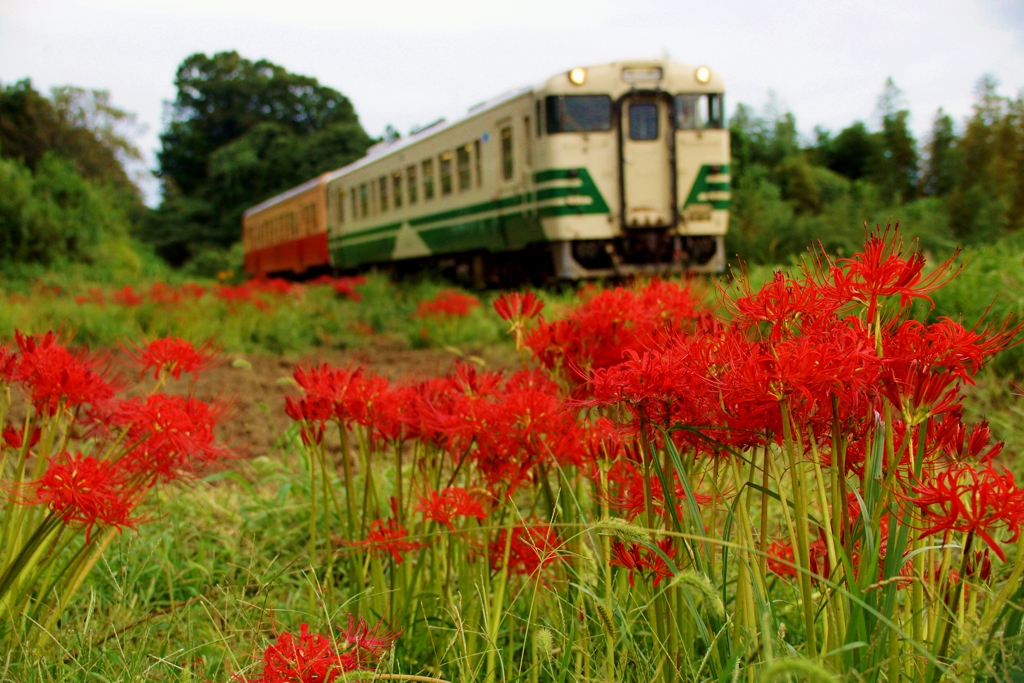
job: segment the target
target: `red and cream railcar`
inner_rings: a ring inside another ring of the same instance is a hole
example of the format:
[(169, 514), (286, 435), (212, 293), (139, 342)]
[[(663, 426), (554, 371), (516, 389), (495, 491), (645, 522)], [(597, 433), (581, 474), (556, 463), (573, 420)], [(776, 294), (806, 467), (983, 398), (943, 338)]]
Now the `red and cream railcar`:
[(327, 229), (325, 185), (328, 173), (316, 178), (249, 209), (243, 215), (243, 236), (246, 272), (253, 276), (287, 273), (301, 274), (309, 270), (327, 267), (330, 263)]

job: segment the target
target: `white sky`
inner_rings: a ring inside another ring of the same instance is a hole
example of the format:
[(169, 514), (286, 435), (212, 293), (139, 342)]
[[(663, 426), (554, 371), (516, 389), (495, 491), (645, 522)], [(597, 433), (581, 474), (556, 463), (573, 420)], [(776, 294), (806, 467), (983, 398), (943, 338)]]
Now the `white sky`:
[[(772, 89), (808, 136), (817, 124), (837, 131), (858, 119), (872, 123), (876, 100), (889, 75), (904, 92), (919, 138), (929, 130), (934, 113), (940, 106), (960, 120), (969, 114), (975, 82), (986, 72), (997, 76), (1004, 94), (1015, 95), (1024, 85), (1024, 3), (1020, 0), (625, 0), (390, 0), (276, 0), (0, 0), (0, 83), (30, 77), (38, 90), (66, 84), (110, 90), (116, 105), (136, 113), (149, 130), (138, 140), (153, 167), (163, 124), (163, 103), (174, 99), (173, 75), (187, 54), (235, 49), (250, 59), (266, 58), (292, 71), (313, 76), (350, 97), (368, 133), (378, 136), (389, 122), (403, 132), (441, 116), (456, 117), (477, 102), (575, 66), (635, 57), (668, 56), (683, 63), (707, 64), (726, 78), (729, 114), (738, 101), (762, 107)], [(150, 202), (158, 197), (152, 181), (146, 189)]]

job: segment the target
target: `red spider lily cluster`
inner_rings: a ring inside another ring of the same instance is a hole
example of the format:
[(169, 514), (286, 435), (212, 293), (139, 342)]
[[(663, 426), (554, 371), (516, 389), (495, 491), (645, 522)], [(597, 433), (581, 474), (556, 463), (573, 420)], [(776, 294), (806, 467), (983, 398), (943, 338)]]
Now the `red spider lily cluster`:
[[(16, 333), (13, 346), (0, 345), (0, 424), (4, 425), (0, 453), (5, 528), (13, 532), (0, 569), (0, 610), (9, 626), (0, 627), (0, 642), (11, 636), (21, 618), (35, 614), (54, 599), (53, 593), (35, 595), (36, 581), (45, 575), (51, 578), (76, 567), (58, 552), (40, 553), (40, 548), (62, 549), (80, 532), (84, 532), (84, 545), (77, 556), (86, 559), (103, 549), (95, 540), (97, 534), (109, 539), (114, 532), (137, 525), (149, 517), (142, 507), (148, 493), (157, 485), (196, 476), (209, 467), (232, 457), (232, 451), (218, 442), (214, 432), (225, 416), (224, 407), (189, 396), (169, 395), (155, 390), (143, 398), (125, 396), (127, 381), (111, 372), (109, 359), (82, 349), (74, 350), (53, 333), (32, 336)], [(168, 338), (134, 348), (132, 356), (140, 363), (142, 375), (151, 370), (157, 378), (199, 372), (216, 359), (210, 346), (197, 348), (179, 339)], [(6, 610), (25, 609), (17, 618)], [(59, 605), (64, 605), (69, 596), (61, 594)]]
[(347, 628), (339, 629), (336, 637), (319, 633), (310, 633), (307, 623), (301, 624), (298, 636), (285, 632), (278, 634), (275, 642), (265, 649), (262, 659), (262, 671), (258, 677), (245, 679), (253, 683), (329, 683), (349, 672), (364, 670), (372, 671), (391, 649), (399, 634), (388, 630), (380, 623), (372, 627), (361, 618), (357, 620), (350, 613)]
[[(77, 304), (104, 307), (110, 304), (123, 307), (133, 308), (148, 304), (166, 308), (175, 308), (208, 296), (234, 306), (249, 304), (261, 310), (269, 310), (276, 301), (301, 298), (308, 287), (330, 287), (341, 297), (356, 302), (363, 301), (358, 288), (367, 282), (365, 276), (350, 276), (334, 277), (325, 275), (304, 284), (300, 284), (277, 278), (255, 278), (238, 285), (218, 284), (208, 287), (195, 283), (175, 285), (157, 281), (147, 288), (134, 287), (130, 285), (108, 292), (98, 288), (89, 288), (86, 293), (73, 298)], [(60, 296), (64, 293), (58, 288), (42, 288), (39, 293), (49, 296)]]
[[(330, 424), (341, 434), (344, 498), (368, 513), (338, 536), (344, 546), (373, 549), (371, 561), (397, 566), (413, 557), (430, 571), (445, 567), (439, 585), (452, 579), (450, 565), (434, 556), (433, 538), (440, 534), (472, 563), (485, 556), (493, 576), (527, 575), (569, 587), (595, 556), (607, 574), (606, 603), (617, 601), (613, 580), (650, 591), (651, 601), (672, 600), (679, 583), (734, 586), (733, 645), (751, 644), (744, 658), (758, 659), (768, 637), (753, 605), (770, 580), (789, 586), (802, 613), (806, 653), (842, 659), (871, 637), (854, 615), (868, 597), (841, 607), (828, 586), (848, 586), (848, 595), (907, 590), (907, 613), (882, 615), (895, 622), (916, 611), (929, 617), (917, 636), (932, 643), (941, 665), (950, 644), (942, 605), (956, 602), (948, 576), (993, 577), (992, 557), (1007, 562), (1024, 526), (1024, 493), (997, 460), (1001, 449), (986, 425), (964, 424), (963, 393), (992, 356), (1016, 341), (1021, 326), (1007, 321), (969, 327), (953, 319), (928, 317), (931, 295), (957, 274), (951, 260), (929, 269), (920, 254), (888, 229), (868, 234), (864, 251), (844, 260), (817, 253), (792, 275), (779, 272), (757, 289), (743, 279), (717, 296), (692, 282), (657, 281), (584, 293), (581, 304), (548, 321), (535, 294), (506, 294), (494, 306), (529, 357), (529, 368), (511, 373), (486, 371), (464, 363), (440, 379), (389, 381), (357, 369), (299, 368), (294, 377), (303, 394), (286, 400), (308, 449), (323, 454)], [(598, 518), (619, 525), (619, 540), (566, 533)], [(421, 314), (463, 315), (470, 307), (441, 296), (421, 306)], [(378, 491), (367, 484), (385, 461), (394, 479)], [(368, 566), (356, 564), (351, 572), (353, 593), (365, 590)], [(629, 525), (644, 525), (644, 540), (630, 536)], [(391, 498), (391, 515), (382, 515), (379, 502)], [(692, 540), (705, 537), (724, 539), (722, 546)], [(667, 602), (658, 620), (677, 610)]]
[(415, 317), (426, 318), (434, 317), (439, 318), (458, 318), (467, 316), (474, 309), (480, 307), (480, 300), (473, 296), (453, 289), (445, 289), (436, 294), (434, 298), (419, 302), (417, 310), (414, 314)]

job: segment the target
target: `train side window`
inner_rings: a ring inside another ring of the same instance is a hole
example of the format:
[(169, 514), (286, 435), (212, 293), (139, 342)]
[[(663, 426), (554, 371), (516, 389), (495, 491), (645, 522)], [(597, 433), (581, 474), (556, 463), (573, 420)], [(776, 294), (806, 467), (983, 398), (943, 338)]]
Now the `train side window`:
[(473, 144), (475, 165), (476, 184), (477, 188), (482, 187), (483, 180), (481, 154), (481, 143), (480, 139), (476, 139)]
[(345, 214), (344, 207), (345, 193), (344, 189), (339, 188), (336, 193), (337, 209), (337, 217), (339, 224), (343, 225), (345, 221)]
[(349, 195), (350, 201), (350, 207), (352, 220), (355, 221), (359, 218), (358, 212), (357, 197), (357, 191), (355, 187), (351, 187)]
[(612, 106), (611, 97), (604, 95), (569, 95), (565, 96), (547, 96), (546, 102), (547, 133), (609, 131), (612, 126)]
[(403, 204), (402, 179), (402, 175), (400, 171), (394, 171), (392, 174), (392, 190), (394, 198), (394, 205), (396, 210), (401, 208)]
[(422, 162), (423, 188), (424, 200), (428, 201), (433, 199), (435, 194), (434, 175), (434, 168), (433, 159), (427, 159)]
[(526, 116), (524, 119), (524, 136), (525, 156), (526, 168), (532, 168), (532, 145), (530, 139), (531, 124), (530, 117)]
[(388, 192), (388, 180), (386, 176), (381, 176), (378, 181), (379, 191), (380, 208), (381, 212), (387, 212), (389, 207)]
[(466, 144), (457, 148), (457, 166), (459, 191), (463, 192), (471, 189), (471, 169), (470, 156), (472, 148), (470, 144)]
[(368, 215), (369, 201), (369, 196), (368, 187), (366, 183), (361, 184), (359, 189), (360, 195), (360, 209), (361, 217), (365, 219)]
[(500, 130), (501, 145), (502, 176), (504, 180), (509, 180), (513, 178), (514, 172), (513, 143), (511, 127), (505, 127)]
[(452, 161), (453, 155), (451, 151), (442, 153), (439, 157), (441, 196), (447, 196), (451, 195), (453, 190), (452, 173)]
[(677, 128), (690, 130), (697, 129), (720, 129), (724, 127), (724, 95), (717, 93), (703, 94), (688, 93), (675, 96), (676, 122)]
[(407, 166), (406, 173), (406, 184), (408, 197), (410, 206), (416, 204), (418, 200), (417, 169), (415, 165)]
[(708, 128), (720, 129), (725, 127), (724, 106), (724, 94), (711, 93), (707, 96), (708, 100)]

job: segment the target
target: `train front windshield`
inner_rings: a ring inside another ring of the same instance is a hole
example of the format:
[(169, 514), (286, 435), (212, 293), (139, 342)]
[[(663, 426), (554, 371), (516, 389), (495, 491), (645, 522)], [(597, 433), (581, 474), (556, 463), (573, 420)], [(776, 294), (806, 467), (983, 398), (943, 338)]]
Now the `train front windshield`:
[(564, 96), (547, 96), (546, 102), (547, 133), (607, 131), (612, 129), (612, 99), (606, 95), (566, 95)]

